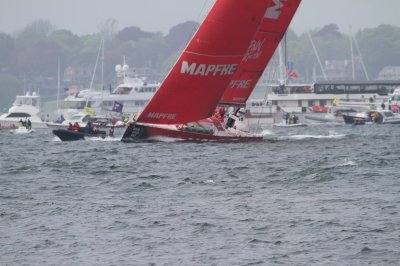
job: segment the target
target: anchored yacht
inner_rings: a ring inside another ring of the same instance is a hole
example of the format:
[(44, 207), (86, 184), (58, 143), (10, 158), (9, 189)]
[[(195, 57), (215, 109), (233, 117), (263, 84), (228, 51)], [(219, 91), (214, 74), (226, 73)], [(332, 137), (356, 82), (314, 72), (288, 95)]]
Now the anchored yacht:
[[(61, 103), (59, 113), (68, 119), (73, 115), (84, 112), (86, 108), (90, 108), (91, 112), (96, 115), (106, 115), (112, 112), (117, 112), (128, 115), (139, 112), (142, 110), (160, 86), (160, 82), (148, 81), (146, 77), (138, 74), (133, 69), (131, 70), (127, 64), (122, 66), (118, 64), (115, 68), (117, 74), (117, 78), (120, 78), (121, 82), (115, 89), (103, 90), (97, 90), (89, 89), (80, 91), (69, 95)], [(121, 107), (120, 111), (113, 108), (117, 104)]]
[(3, 128), (9, 127), (12, 128), (17, 128), (20, 121), (24, 121), (28, 118), (32, 124), (32, 128), (36, 129), (47, 128), (46, 123), (41, 120), (40, 115), (40, 96), (35, 92), (28, 92), (24, 95), (20, 95), (16, 96), (16, 99), (12, 106), (8, 111), (8, 112), (0, 116), (0, 126)]

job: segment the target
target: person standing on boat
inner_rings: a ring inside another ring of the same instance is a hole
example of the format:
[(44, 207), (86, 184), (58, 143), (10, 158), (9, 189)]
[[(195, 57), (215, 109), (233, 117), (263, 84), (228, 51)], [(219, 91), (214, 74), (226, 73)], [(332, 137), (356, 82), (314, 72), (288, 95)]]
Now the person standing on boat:
[(224, 119), (225, 111), (224, 107), (217, 107), (213, 115), (211, 116), (216, 119), (222, 123), (224, 122)]
[(378, 113), (374, 112), (371, 112), (371, 119), (373, 123), (377, 123), (378, 121)]
[(382, 110), (385, 110), (385, 104), (383, 100), (381, 106)]
[(112, 125), (109, 129), (109, 136), (112, 137), (114, 136), (114, 125)]
[(91, 121), (88, 121), (86, 125), (89, 135), (90, 134), (92, 133), (92, 125)]
[(298, 122), (298, 118), (294, 113), (292, 117), (293, 124), (297, 124)]
[(76, 131), (80, 132), (78, 131), (80, 131), (80, 127), (78, 123), (79, 122), (75, 122), (73, 126), (73, 130)]
[(32, 129), (32, 124), (29, 118), (27, 120), (27, 129), (30, 130)]

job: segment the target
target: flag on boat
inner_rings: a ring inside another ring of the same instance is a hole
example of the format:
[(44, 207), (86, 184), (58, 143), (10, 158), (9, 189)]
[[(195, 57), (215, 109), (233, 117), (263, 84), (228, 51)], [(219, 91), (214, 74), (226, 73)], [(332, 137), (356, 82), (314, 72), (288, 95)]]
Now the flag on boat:
[(73, 95), (78, 93), (79, 91), (77, 86), (73, 85), (72, 85), (69, 87), (64, 89), (67, 94), (69, 95)]
[(92, 116), (94, 115), (94, 109), (90, 107), (85, 107), (84, 110), (84, 114)]
[(336, 95), (333, 99), (332, 103), (335, 107), (336, 106), (339, 104), (340, 100), (341, 99), (337, 96)]
[(294, 71), (294, 66), (293, 62), (288, 62), (287, 65), (287, 71), (286, 69), (288, 77), (293, 78), (291, 79), (296, 79), (298, 78), (298, 74)]
[(123, 105), (122, 103), (115, 101), (112, 109), (113, 112), (122, 113)]

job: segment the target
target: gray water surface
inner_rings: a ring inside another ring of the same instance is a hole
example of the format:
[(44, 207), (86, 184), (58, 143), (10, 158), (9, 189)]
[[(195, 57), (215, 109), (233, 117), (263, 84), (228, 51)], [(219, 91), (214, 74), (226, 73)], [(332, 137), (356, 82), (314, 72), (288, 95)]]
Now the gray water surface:
[(400, 195), (399, 150), (400, 126), (313, 126), (295, 129), (279, 129), (271, 128), (267, 131), (275, 141), (266, 141), (255, 143), (187, 143), (175, 141), (125, 144), (113, 139), (60, 142), (48, 130), (38, 131), (30, 135), (12, 135), (5, 131), (0, 131), (0, 265), (367, 265), (398, 265), (400, 258)]

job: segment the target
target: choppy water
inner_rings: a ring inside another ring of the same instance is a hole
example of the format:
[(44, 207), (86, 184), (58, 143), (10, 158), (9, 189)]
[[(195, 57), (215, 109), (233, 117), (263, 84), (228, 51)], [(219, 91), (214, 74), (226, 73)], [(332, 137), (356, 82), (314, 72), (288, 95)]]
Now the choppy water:
[(14, 136), (5, 131), (0, 132), (0, 265), (276, 265), (398, 265), (400, 258), (400, 197), (399, 150), (400, 126), (312, 126), (299, 129), (268, 129), (265, 133), (274, 134), (274, 142), (236, 144), (164, 142), (127, 144), (110, 140), (90, 140), (64, 143), (56, 140), (49, 130), (27, 135)]

